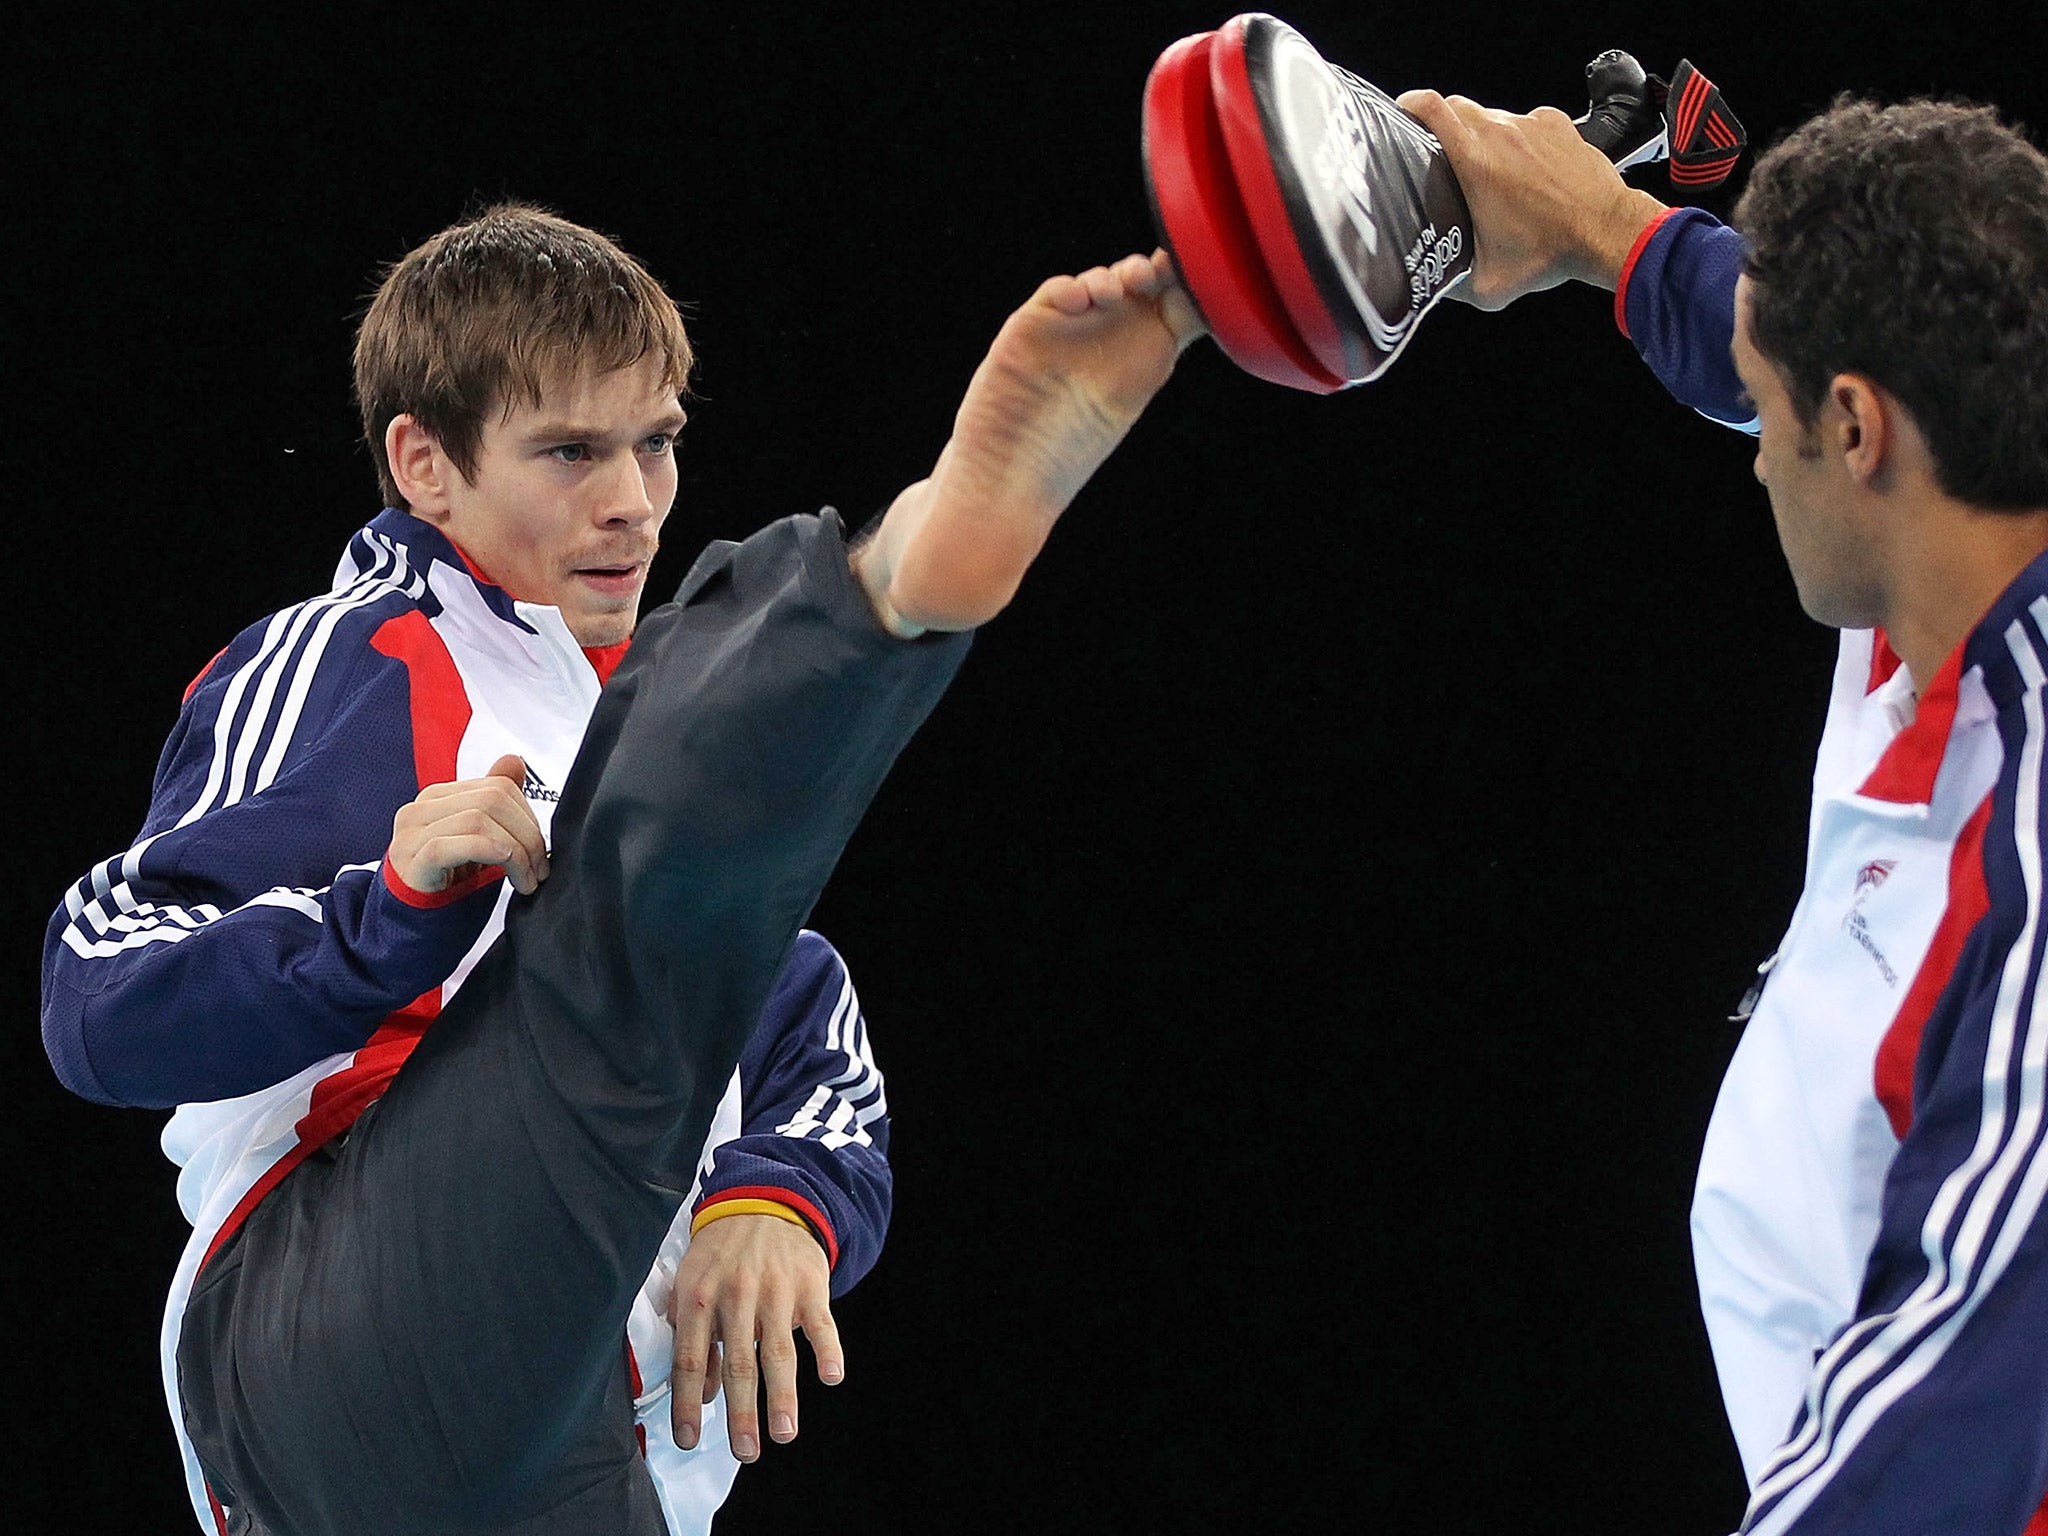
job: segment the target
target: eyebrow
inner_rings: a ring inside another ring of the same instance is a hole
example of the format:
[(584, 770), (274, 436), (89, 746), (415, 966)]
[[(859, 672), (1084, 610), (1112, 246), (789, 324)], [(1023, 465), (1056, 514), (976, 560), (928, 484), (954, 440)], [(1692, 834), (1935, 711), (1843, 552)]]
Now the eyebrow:
[[(529, 443), (556, 443), (602, 441), (610, 435), (604, 430), (594, 426), (580, 425), (567, 421), (544, 422), (520, 435), (520, 440)], [(677, 407), (657, 418), (651, 425), (630, 434), (637, 437), (657, 432), (675, 432), (688, 422), (687, 413)]]

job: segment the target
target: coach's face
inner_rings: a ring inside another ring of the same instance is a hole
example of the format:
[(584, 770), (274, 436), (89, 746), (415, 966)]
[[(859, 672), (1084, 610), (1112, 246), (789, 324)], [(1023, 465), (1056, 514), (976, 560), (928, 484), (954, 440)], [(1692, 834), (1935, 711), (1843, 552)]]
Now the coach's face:
[(1826, 451), (1830, 440), (1829, 403), (1824, 400), (1819, 421), (1811, 428), (1802, 424), (1778, 369), (1756, 349), (1751, 328), (1752, 290), (1748, 276), (1738, 278), (1732, 356), (1736, 371), (1758, 414), (1759, 434), (1754, 473), (1767, 490), (1782, 548), (1804, 610), (1817, 621), (1838, 628), (1866, 628), (1882, 622), (1881, 550), (1873, 527), (1860, 515), (1855, 483), (1845, 472), (1839, 455)]
[(658, 535), (676, 495), (675, 439), (686, 418), (672, 389), (664, 389), (658, 362), (649, 360), (625, 369), (555, 380), (538, 406), (521, 403), (485, 421), (472, 478), (448, 468), (430, 496), (414, 500), (414, 513), (439, 526), (492, 581), (522, 601), (558, 607), (580, 646), (613, 645), (630, 637)]

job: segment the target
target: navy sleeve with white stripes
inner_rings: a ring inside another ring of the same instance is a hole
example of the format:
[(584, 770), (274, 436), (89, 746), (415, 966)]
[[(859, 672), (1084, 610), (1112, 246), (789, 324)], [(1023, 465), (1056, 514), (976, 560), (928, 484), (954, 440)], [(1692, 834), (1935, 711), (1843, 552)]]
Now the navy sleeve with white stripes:
[(2044, 826), (2048, 600), (2035, 600), (2029, 613), (1999, 612), (1972, 638), (1965, 662), (1983, 666), (1987, 687), (1999, 702), (2005, 759), (1984, 834), (1981, 868), (1984, 914), (1971, 929), (1923, 1028), (1916, 1059), (1911, 1122), (1890, 1168), (1857, 1314), (1817, 1360), (1791, 1436), (1761, 1471), (1743, 1530), (1761, 1536), (1946, 1532), (2021, 1533), (2048, 1490), (2048, 1133), (2048, 994), (2044, 994)]
[(187, 697), (159, 765), (148, 818), (136, 845), (96, 866), (69, 890), (47, 928), (42, 974), (44, 1044), (61, 1081), (95, 1102), (156, 1107), (229, 1098), (276, 1084), (326, 1056), (360, 1047), (387, 1016), (442, 983), (481, 933), (495, 898), (490, 888), (434, 909), (407, 903), (379, 876), (396, 809), (416, 795), (407, 670), (367, 643), (378, 623), (408, 606), (404, 594), (365, 584), (287, 610), (245, 632), (217, 659)]
[(832, 1293), (841, 1295), (867, 1273), (879, 1255), (891, 1211), (892, 1177), (887, 1159), (888, 1129), (886, 1097), (856, 993), (842, 960), (828, 941), (808, 930), (800, 933), (740, 1062), (742, 1132), (716, 1149), (698, 1207), (745, 1190), (794, 1204), (818, 1227), (832, 1261)]
[(1616, 318), (1644, 361), (1677, 399), (1724, 426), (1755, 432), (1757, 415), (1735, 372), (1730, 352), (1734, 331), (1735, 290), (1746, 249), (1741, 235), (1698, 209), (1669, 210), (1648, 228), (1625, 267), (1618, 286)]

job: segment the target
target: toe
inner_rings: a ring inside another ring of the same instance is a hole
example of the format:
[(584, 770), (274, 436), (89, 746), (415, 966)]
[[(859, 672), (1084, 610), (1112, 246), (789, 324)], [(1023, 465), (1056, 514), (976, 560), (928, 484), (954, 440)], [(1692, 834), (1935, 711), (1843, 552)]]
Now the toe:
[(1034, 297), (1063, 314), (1078, 315), (1086, 312), (1090, 305), (1090, 293), (1084, 282), (1072, 276), (1055, 276), (1042, 283)]
[(1101, 308), (1111, 306), (1123, 298), (1123, 283), (1116, 272), (1106, 267), (1094, 267), (1081, 274), (1080, 279), (1094, 304)]
[(1127, 294), (1132, 294), (1148, 298), (1156, 297), (1161, 287), (1159, 275), (1150, 259), (1144, 256), (1134, 254), (1124, 258), (1116, 264), (1116, 270)]

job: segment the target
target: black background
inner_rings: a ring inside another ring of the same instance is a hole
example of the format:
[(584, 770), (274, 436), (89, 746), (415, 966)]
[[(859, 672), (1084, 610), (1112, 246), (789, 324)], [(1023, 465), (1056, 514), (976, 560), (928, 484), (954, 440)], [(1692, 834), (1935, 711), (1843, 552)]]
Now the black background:
[[(888, 1251), (841, 1307), (849, 1381), (805, 1392), (803, 1438), (743, 1475), (719, 1530), (1530, 1530), (1724, 1532), (1743, 1492), (1693, 1297), (1685, 1225), (1694, 1157), (1735, 1030), (1722, 1019), (1792, 909), (1832, 637), (1800, 616), (1743, 443), (1671, 403), (1613, 328), (1609, 295), (1574, 286), (1491, 317), (1447, 304), (1385, 380), (1326, 400), (1257, 383), (1203, 343), (1081, 500), (881, 796), (813, 920), (849, 957), (889, 1075), (899, 1196)], [(187, 1528), (154, 1359), (160, 1298), (184, 1236), (152, 1114), (67, 1099), (37, 1047), (34, 942), (68, 880), (130, 841), (184, 683), (243, 624), (319, 590), (377, 496), (346, 392), (351, 325), (379, 267), (486, 197), (534, 198), (620, 238), (686, 302), (703, 359), (677, 508), (650, 591), (670, 590), (702, 542), (829, 502), (861, 519), (929, 466), (985, 340), (1040, 279), (1152, 244), (1136, 148), (1140, 87), (1161, 48), (1228, 15), (1186, 2), (938, 8), (684, 4), (636, 12), (100, 10), (18, 36), (10, 73), (13, 204), (1, 283), (13, 380), (10, 598), (18, 695), (6, 1035), (14, 1187), (11, 1382), (24, 1529), (136, 1532)], [(1971, 94), (2042, 119), (2038, 37), (1992, 32), (1972, 7), (1369, 6), (1306, 0), (1284, 13), (1330, 56), (1394, 91), (1425, 83), (1507, 107), (1582, 106), (1582, 62), (1617, 44), (1663, 72), (1690, 55), (1764, 142), (1845, 89)]]

